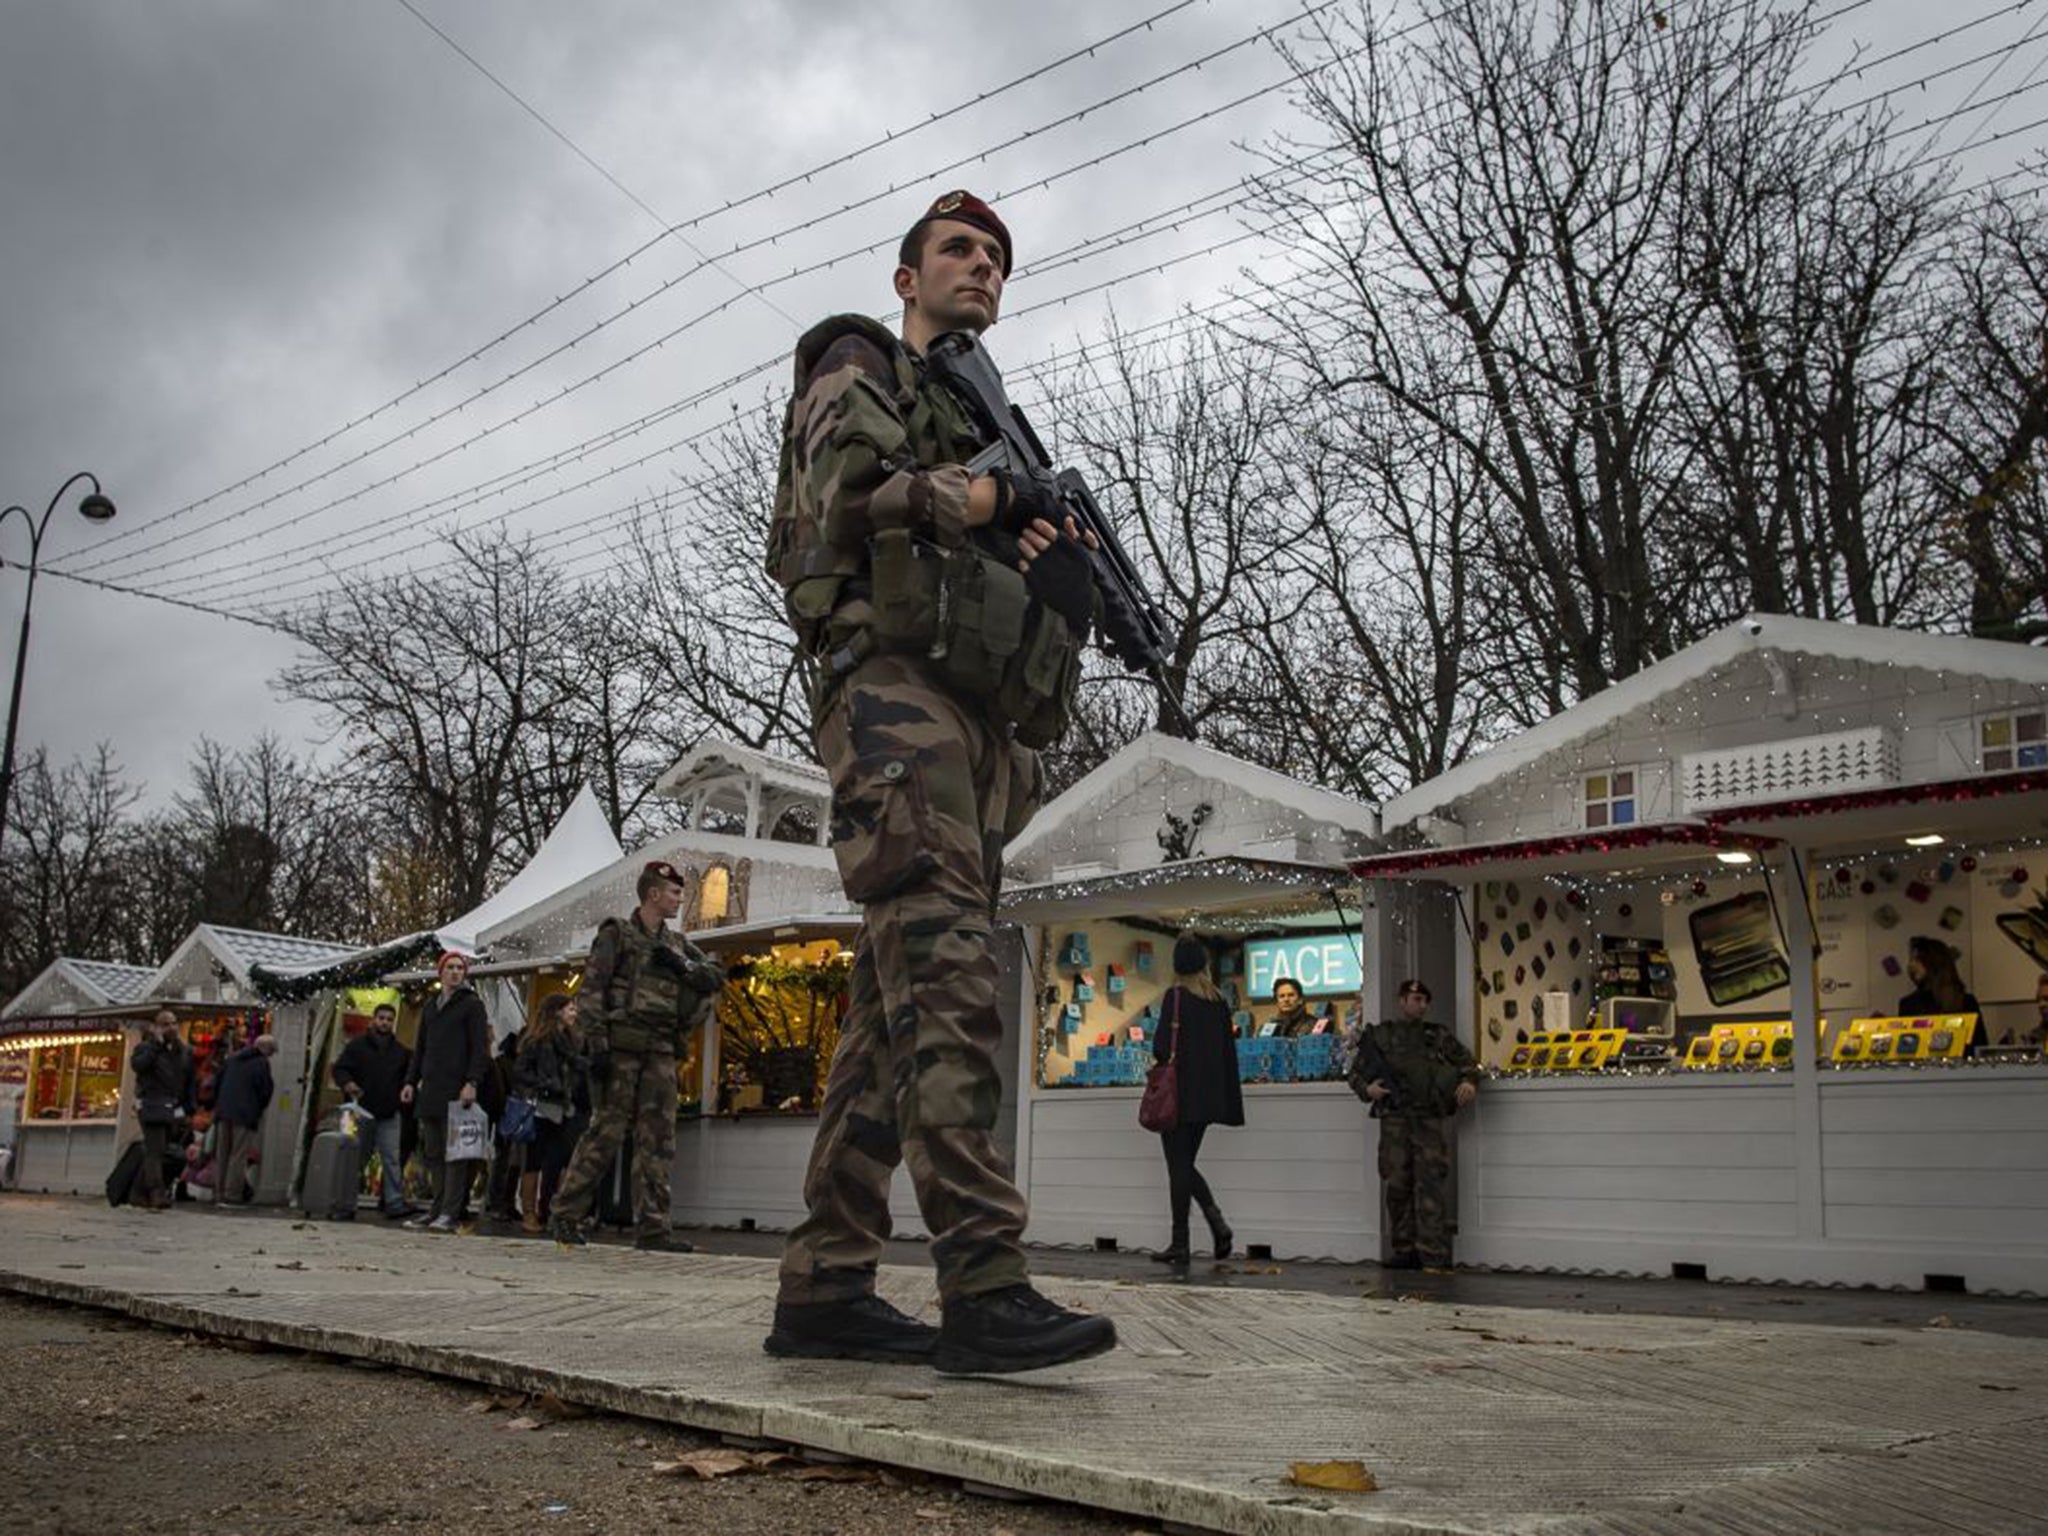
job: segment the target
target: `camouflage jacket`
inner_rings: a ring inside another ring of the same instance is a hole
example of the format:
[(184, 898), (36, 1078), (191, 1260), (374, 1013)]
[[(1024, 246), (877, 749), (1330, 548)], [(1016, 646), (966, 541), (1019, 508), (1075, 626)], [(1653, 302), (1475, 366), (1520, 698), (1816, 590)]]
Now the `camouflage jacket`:
[[(1482, 1075), (1472, 1054), (1446, 1026), (1426, 1019), (1413, 1021), (1402, 1018), (1368, 1026), (1370, 1034), (1393, 1077), (1394, 1100), (1381, 1110), (1382, 1115), (1407, 1118), (1439, 1118), (1456, 1113), (1455, 1092), (1460, 1082), (1480, 1083)], [(1360, 1074), (1365, 1052), (1354, 1052), (1353, 1075)]]
[(845, 642), (873, 621), (866, 584), (868, 539), (883, 530), (906, 529), (947, 548), (967, 543), (966, 513), (970, 478), (963, 464), (980, 446), (979, 435), (964, 409), (946, 388), (927, 382), (919, 359), (885, 329), (866, 317), (846, 315), (826, 320), (802, 336), (796, 348), (792, 399), (786, 416), (766, 569), (784, 590), (787, 615), (805, 649), (815, 655)]
[(624, 919), (609, 919), (600, 926), (588, 957), (578, 997), (584, 1008), (583, 1027), (586, 1047), (592, 1051), (678, 1053), (711, 1010), (711, 996), (689, 984), (685, 977), (691, 965), (710, 963), (694, 945), (666, 928), (650, 934), (635, 912)]

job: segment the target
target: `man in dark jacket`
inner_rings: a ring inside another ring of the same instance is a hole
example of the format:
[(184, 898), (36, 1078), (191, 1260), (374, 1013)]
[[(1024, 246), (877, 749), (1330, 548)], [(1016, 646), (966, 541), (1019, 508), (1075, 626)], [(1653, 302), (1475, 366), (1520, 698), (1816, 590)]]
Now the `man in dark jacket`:
[(1403, 980), (1398, 991), (1401, 1018), (1369, 1027), (1353, 1057), (1350, 1075), (1352, 1089), (1370, 1102), (1379, 1118), (1379, 1170), (1382, 1177), (1390, 1243), (1389, 1268), (1448, 1268), (1453, 1260), (1449, 1233), (1450, 1157), (1445, 1121), (1474, 1101), (1481, 1076), (1472, 1054), (1447, 1027), (1427, 1019), (1432, 993), (1421, 980)]
[(270, 1061), (276, 1050), (276, 1038), (265, 1033), (233, 1055), (223, 1069), (216, 1093), (214, 1114), (216, 1207), (223, 1211), (237, 1210), (249, 1199), (248, 1164), (255, 1151), (259, 1126), (275, 1090)]
[(381, 1207), (388, 1221), (404, 1219), (410, 1212), (404, 1192), (402, 1096), (413, 1054), (395, 1037), (396, 1009), (389, 1003), (374, 1008), (369, 1028), (346, 1044), (330, 1071), (333, 1081), (349, 1100), (374, 1121), (375, 1144), (382, 1172)]
[(447, 1158), (448, 1115), (452, 1101), (467, 1106), (476, 1104), (479, 1085), (491, 1068), (490, 1029), (482, 1000), (468, 982), (468, 960), (458, 953), (443, 953), (436, 967), (440, 988), (423, 1007), (416, 1046), (401, 1095), (402, 1103), (412, 1106), (420, 1132), (420, 1154), (427, 1171), (434, 1204), (427, 1219), (419, 1224), (438, 1234), (457, 1233), (466, 1214), (472, 1171), (467, 1163), (451, 1168)]
[(195, 1107), (192, 1053), (180, 1038), (176, 1016), (167, 1009), (159, 1011), (131, 1056), (138, 1118), (141, 1126), (144, 1151), (138, 1175), (136, 1203), (151, 1211), (168, 1210), (173, 1202), (165, 1177), (165, 1163), (174, 1133), (184, 1130)]

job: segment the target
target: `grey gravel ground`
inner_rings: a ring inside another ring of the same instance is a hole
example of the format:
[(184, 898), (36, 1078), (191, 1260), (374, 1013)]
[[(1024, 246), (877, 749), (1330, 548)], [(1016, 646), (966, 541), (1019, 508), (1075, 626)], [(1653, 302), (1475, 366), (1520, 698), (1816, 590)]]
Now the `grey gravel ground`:
[(1146, 1528), (1063, 1505), (999, 1503), (917, 1475), (851, 1465), (822, 1474), (797, 1461), (706, 1481), (653, 1470), (654, 1464), (722, 1448), (718, 1439), (602, 1414), (552, 1420), (553, 1404), (493, 1407), (492, 1392), (404, 1372), (160, 1330), (102, 1313), (0, 1294), (0, 1357), (8, 1363), (5, 1529), (23, 1536), (102, 1536), (130, 1532), (231, 1536), (389, 1529), (443, 1533), (635, 1532), (671, 1529), (820, 1536), (903, 1536), (903, 1532), (1118, 1536)]

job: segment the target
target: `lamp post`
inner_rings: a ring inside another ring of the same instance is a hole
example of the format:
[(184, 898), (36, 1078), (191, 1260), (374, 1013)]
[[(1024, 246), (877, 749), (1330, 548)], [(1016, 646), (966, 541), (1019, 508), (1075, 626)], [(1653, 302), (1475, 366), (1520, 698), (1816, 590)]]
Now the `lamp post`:
[(19, 504), (0, 509), (0, 524), (17, 512), (30, 525), (31, 551), (26, 567), (27, 581), (5, 730), (4, 747), (0, 747), (0, 849), (3, 849), (11, 812), (17, 730), (29, 643), (32, 606), (43, 534), (57, 507), (71, 487), (85, 479), (93, 489), (79, 501), (78, 510), (91, 523), (106, 523), (116, 515), (114, 503), (104, 495), (96, 475), (80, 470), (64, 482), (53, 496), (40, 520)]

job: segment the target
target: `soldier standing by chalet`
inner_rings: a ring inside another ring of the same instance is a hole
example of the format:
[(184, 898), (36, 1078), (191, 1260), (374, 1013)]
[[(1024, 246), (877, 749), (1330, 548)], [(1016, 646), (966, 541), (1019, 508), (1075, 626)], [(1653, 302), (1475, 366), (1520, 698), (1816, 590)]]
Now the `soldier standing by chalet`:
[[(846, 894), (864, 908), (849, 996), (804, 1186), (808, 1213), (786, 1243), (770, 1354), (929, 1363), (946, 1372), (1020, 1371), (1082, 1358), (1114, 1347), (1113, 1323), (1056, 1306), (1029, 1286), (1021, 1243), (1028, 1208), (995, 1141), (1000, 1033), (992, 936), (1002, 849), (1036, 810), (1042, 784), (1035, 750), (1063, 732), (1096, 599), (1085, 548), (1043, 484), (1002, 474), (971, 476), (965, 464), (984, 445), (966, 409), (923, 363), (934, 341), (954, 331), (978, 335), (994, 324), (1013, 255), (1008, 229), (982, 200), (960, 191), (939, 198), (904, 237), (893, 282), (904, 307), (901, 340), (863, 316), (836, 316), (800, 338), (767, 560), (814, 676), (811, 697), (816, 749), (832, 780), (831, 837)], [(929, 1232), (943, 1315), (937, 1331), (874, 1296), (894, 1169), (907, 1158)]]
[(1410, 978), (1399, 985), (1400, 1018), (1367, 1027), (1353, 1056), (1349, 1080), (1354, 1091), (1369, 1101), (1380, 1126), (1378, 1159), (1389, 1226), (1390, 1268), (1445, 1268), (1453, 1262), (1449, 1230), (1450, 1164), (1447, 1122), (1476, 1098), (1481, 1074), (1471, 1053), (1446, 1026), (1427, 1019), (1432, 994), (1424, 982)]
[(682, 876), (666, 861), (646, 863), (636, 885), (639, 907), (624, 919), (607, 919), (597, 931), (577, 996), (595, 1106), (591, 1123), (581, 1139), (552, 1204), (553, 1236), (565, 1249), (586, 1246), (582, 1229), (625, 1136), (632, 1134), (637, 1249), (661, 1252), (693, 1251), (670, 1231), (670, 1199), (678, 1104), (677, 1060), (692, 1031), (704, 1023), (723, 978), (719, 967), (668, 926), (682, 906)]

